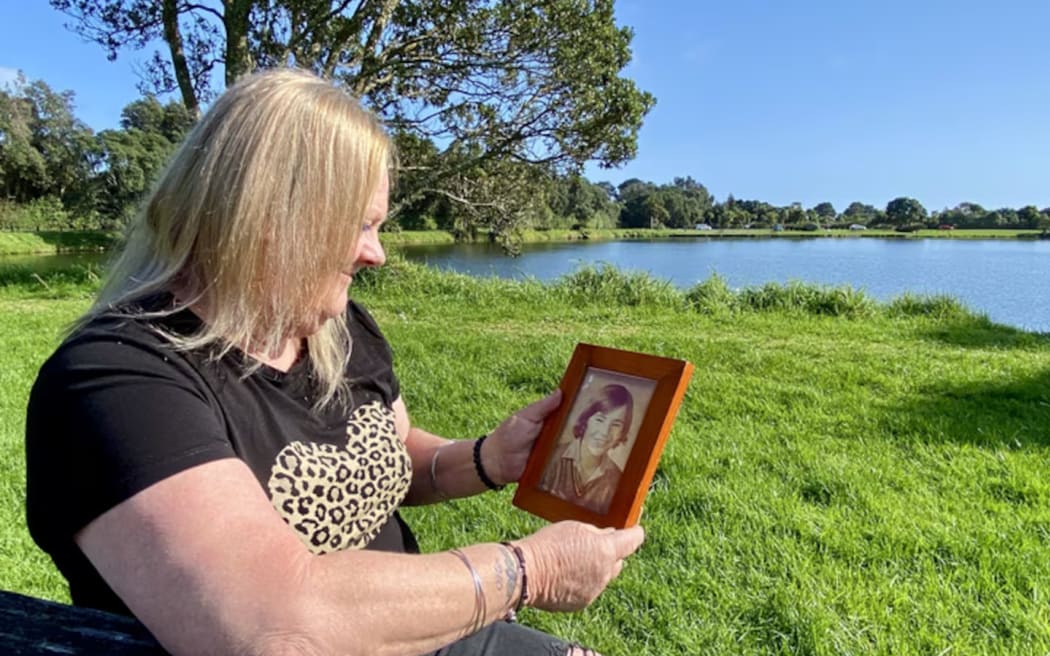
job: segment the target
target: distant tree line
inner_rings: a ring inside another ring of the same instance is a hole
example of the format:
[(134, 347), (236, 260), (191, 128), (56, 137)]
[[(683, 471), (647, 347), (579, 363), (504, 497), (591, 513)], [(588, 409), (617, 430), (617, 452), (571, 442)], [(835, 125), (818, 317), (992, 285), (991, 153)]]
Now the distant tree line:
[(74, 115), (73, 93), (53, 91), (44, 81), (27, 81), (23, 78), (7, 89), (0, 89), (0, 228), (9, 230), (118, 229), (126, 222), (176, 146), (196, 120), (180, 103), (172, 102), (165, 104), (150, 96), (133, 101), (122, 110), (119, 128), (95, 133)]
[[(119, 128), (95, 133), (74, 115), (73, 93), (54, 91), (44, 82), (21, 79), (0, 92), (0, 230), (119, 229), (126, 223), (173, 151), (197, 119), (181, 102), (162, 103), (149, 94), (128, 104), (122, 111)], [(616, 186), (608, 182), (593, 182), (576, 173), (559, 172), (558, 167), (537, 163), (526, 165), (514, 160), (473, 165), (474, 153), (463, 152), (459, 183), (481, 187), (498, 174), (500, 188), (517, 179), (529, 193), (527, 199), (519, 193), (497, 194), (498, 189), (476, 189), (468, 193), (489, 203), (515, 204), (496, 213), (515, 213), (515, 228), (550, 229), (651, 228), (691, 229), (704, 225), (715, 229), (784, 227), (787, 231), (860, 226), (903, 230), (950, 225), (957, 228), (1050, 229), (1050, 208), (1026, 207), (986, 209), (972, 201), (931, 213), (912, 197), (893, 198), (883, 209), (855, 201), (839, 213), (829, 201), (805, 209), (799, 202), (780, 207), (763, 201), (737, 199), (730, 195), (719, 203), (702, 184), (687, 175), (664, 185), (632, 178)], [(483, 238), (494, 226), (478, 217), (476, 203), (461, 203), (448, 185), (427, 190), (412, 184), (395, 189), (393, 229), (437, 229), (449, 231), (461, 238)], [(413, 165), (453, 157), (447, 150), (440, 153), (432, 141), (414, 134), (394, 132), (403, 163)]]

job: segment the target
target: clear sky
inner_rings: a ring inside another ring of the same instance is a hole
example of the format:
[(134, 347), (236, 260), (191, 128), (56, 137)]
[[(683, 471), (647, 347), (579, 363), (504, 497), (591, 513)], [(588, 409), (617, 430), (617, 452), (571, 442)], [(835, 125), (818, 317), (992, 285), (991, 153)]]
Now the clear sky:
[[(730, 193), (740, 199), (760, 199), (780, 206), (799, 201), (806, 207), (828, 200), (840, 211), (855, 200), (882, 207), (895, 196), (912, 196), (932, 211), (970, 200), (989, 208), (1050, 204), (1050, 0), (766, 0), (621, 0), (616, 4), (618, 21), (635, 29), (634, 60), (625, 73), (658, 98), (640, 133), (638, 157), (623, 168), (609, 171), (588, 166), (588, 178), (618, 183), (632, 176), (660, 184), (688, 174), (705, 185), (721, 201)], [(0, 0), (0, 82), (19, 70), (58, 89), (75, 91), (78, 117), (97, 130), (116, 126), (121, 108), (138, 96), (136, 66), (147, 54), (132, 52), (110, 63), (99, 45), (84, 43), (63, 27), (64, 17), (42, 0)]]

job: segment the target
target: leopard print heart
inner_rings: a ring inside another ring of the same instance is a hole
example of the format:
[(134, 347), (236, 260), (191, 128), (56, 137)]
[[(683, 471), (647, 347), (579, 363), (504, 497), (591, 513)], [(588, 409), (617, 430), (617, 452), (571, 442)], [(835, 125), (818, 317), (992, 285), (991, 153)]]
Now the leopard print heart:
[(268, 483), (272, 505), (289, 525), (313, 554), (322, 554), (344, 549), (362, 548), (374, 538), (404, 500), (411, 481), (412, 469), (407, 450), (396, 432), (393, 411), (377, 400), (357, 408), (348, 420), (346, 447), (319, 443), (293, 442), (284, 447), (276, 457)]

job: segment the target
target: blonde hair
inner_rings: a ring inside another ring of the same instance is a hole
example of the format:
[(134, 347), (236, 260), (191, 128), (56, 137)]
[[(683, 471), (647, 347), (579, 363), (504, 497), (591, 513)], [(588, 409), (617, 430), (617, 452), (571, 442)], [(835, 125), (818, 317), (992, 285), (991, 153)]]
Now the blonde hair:
[[(207, 308), (207, 321), (191, 336), (166, 335), (179, 349), (211, 347), (214, 358), (250, 345), (254, 352), (278, 353), (297, 327), (317, 322), (323, 286), (348, 265), (373, 195), (394, 161), (393, 146), (377, 120), (346, 92), (309, 73), (288, 68), (253, 74), (229, 88), (199, 122), (175, 154), (130, 228), (125, 246), (109, 272), (96, 301), (81, 321), (127, 307), (130, 302), (162, 291), (179, 292), (175, 308), (159, 314), (168, 314), (198, 303)], [(315, 406), (322, 407), (345, 391), (345, 368), (351, 348), (345, 316), (325, 321), (320, 330), (307, 338), (309, 357), (319, 394)]]

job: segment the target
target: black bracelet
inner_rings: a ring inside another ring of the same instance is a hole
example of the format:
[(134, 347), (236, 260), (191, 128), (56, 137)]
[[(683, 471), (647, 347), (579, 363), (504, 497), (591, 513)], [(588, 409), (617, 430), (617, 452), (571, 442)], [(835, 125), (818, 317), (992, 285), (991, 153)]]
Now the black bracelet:
[(473, 450), (473, 460), (477, 474), (482, 483), (488, 488), (495, 491), (502, 490), (505, 486), (496, 484), (486, 473), (482, 464), (481, 457), (481, 448), (488, 435), (484, 435), (475, 442)]
[(519, 546), (510, 542), (501, 542), (500, 544), (511, 550), (517, 560), (521, 579), (521, 594), (514, 610), (508, 614), (507, 621), (513, 622), (517, 620), (517, 615), (529, 599), (527, 584), (527, 578), (524, 554)]

